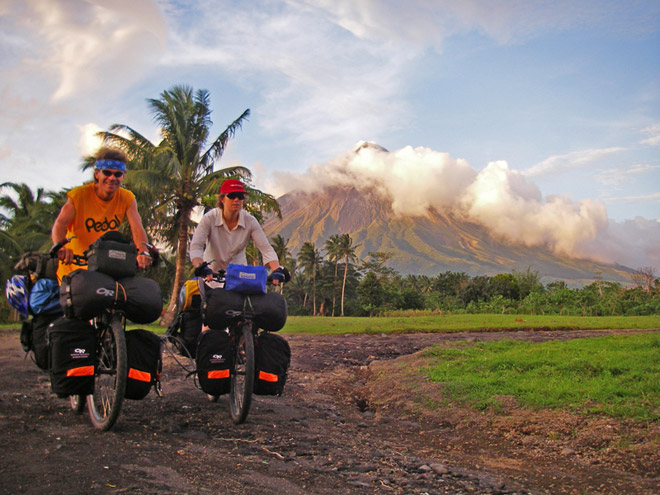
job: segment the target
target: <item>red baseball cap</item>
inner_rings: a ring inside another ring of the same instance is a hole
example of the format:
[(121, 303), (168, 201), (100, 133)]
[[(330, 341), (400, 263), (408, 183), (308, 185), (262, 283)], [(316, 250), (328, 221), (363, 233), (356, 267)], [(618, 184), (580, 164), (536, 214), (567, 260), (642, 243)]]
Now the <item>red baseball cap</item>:
[(227, 194), (235, 192), (247, 193), (243, 185), (239, 180), (233, 179), (226, 179), (222, 184), (220, 190), (220, 194)]

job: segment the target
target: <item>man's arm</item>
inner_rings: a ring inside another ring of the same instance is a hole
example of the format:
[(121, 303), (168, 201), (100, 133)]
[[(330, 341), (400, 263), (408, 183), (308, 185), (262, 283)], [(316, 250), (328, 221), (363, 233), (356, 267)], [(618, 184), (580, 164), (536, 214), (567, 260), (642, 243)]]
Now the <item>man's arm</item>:
[[(148, 242), (147, 234), (142, 224), (141, 218), (138, 211), (136, 199), (133, 200), (126, 212), (126, 217), (129, 223), (134, 243), (139, 253), (146, 251), (148, 247), (143, 244)], [(138, 254), (137, 258), (138, 266), (143, 269), (149, 266), (151, 262), (151, 257), (149, 256)]]
[[(76, 212), (75, 207), (71, 199), (69, 197), (61, 209), (53, 225), (51, 232), (51, 239), (54, 245), (65, 240), (68, 226), (74, 219)], [(73, 251), (65, 246), (64, 246), (57, 253), (59, 259), (63, 261), (66, 264), (70, 264), (73, 258)]]

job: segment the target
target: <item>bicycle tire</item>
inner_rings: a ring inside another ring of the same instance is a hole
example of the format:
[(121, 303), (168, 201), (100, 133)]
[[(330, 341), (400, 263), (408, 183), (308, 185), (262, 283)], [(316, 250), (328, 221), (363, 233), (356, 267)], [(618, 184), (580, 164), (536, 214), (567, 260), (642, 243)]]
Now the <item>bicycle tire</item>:
[(242, 424), (246, 420), (251, 404), (254, 381), (255, 367), (254, 338), (252, 331), (252, 324), (248, 322), (243, 324), (240, 331), (237, 335), (238, 339), (233, 349), (233, 363), (231, 373), (230, 400), (229, 399), (232, 421), (236, 424)]
[(71, 395), (70, 398), (70, 404), (73, 411), (77, 414), (81, 414), (84, 410), (86, 403), (86, 396), (82, 395)]
[(127, 378), (127, 355), (123, 319), (122, 315), (114, 314), (108, 325), (100, 330), (98, 349), (98, 364), (95, 379), (94, 393), (87, 396), (87, 405), (92, 424), (98, 429), (107, 431), (114, 425), (119, 415), (124, 397)]

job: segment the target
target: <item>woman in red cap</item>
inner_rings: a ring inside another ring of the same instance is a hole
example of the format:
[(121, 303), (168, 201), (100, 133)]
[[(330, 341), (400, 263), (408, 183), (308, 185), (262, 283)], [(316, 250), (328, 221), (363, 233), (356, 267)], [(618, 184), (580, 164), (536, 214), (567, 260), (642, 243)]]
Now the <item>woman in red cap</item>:
[(213, 271), (224, 270), (229, 263), (247, 265), (245, 249), (251, 238), (262, 255), (264, 265), (272, 271), (272, 277), (274, 285), (284, 280), (284, 271), (280, 267), (276, 253), (271, 245), (257, 220), (242, 208), (247, 192), (242, 183), (235, 179), (227, 179), (221, 185), (218, 197), (217, 207), (206, 213), (195, 230), (190, 247), (190, 258), (194, 267), (198, 267), (206, 258), (214, 260), (210, 267)]

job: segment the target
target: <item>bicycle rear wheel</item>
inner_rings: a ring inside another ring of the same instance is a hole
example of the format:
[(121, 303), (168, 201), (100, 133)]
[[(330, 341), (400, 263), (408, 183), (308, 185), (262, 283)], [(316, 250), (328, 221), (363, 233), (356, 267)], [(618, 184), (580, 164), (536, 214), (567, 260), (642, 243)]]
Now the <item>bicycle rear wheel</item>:
[(91, 422), (97, 428), (103, 430), (109, 430), (115, 423), (119, 415), (125, 392), (127, 377), (127, 359), (126, 344), (122, 316), (115, 314), (109, 324), (102, 328), (99, 337), (98, 350), (98, 367), (95, 377), (94, 393), (87, 396), (87, 403)]
[(231, 372), (230, 403), (230, 408), (232, 420), (236, 424), (241, 424), (246, 420), (250, 407), (254, 382), (255, 366), (254, 339), (251, 323), (245, 323), (238, 334), (233, 351), (233, 364)]

